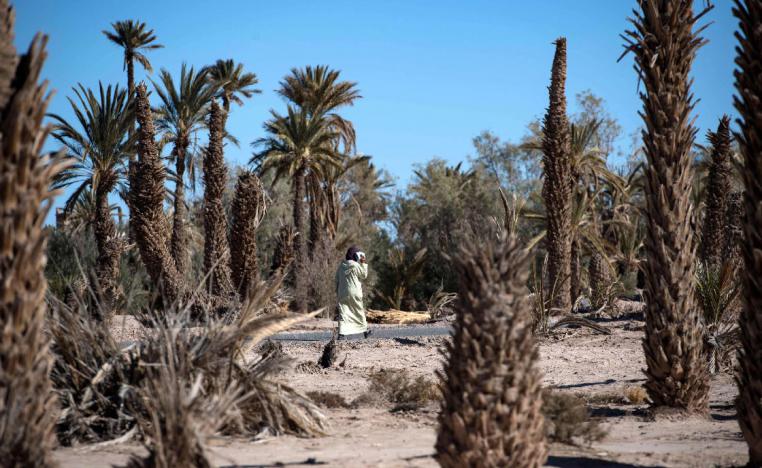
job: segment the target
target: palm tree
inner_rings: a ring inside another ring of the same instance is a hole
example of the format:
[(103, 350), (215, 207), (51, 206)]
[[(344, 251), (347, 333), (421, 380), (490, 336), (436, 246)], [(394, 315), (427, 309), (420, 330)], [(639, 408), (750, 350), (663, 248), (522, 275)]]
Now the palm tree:
[(170, 73), (164, 69), (160, 70), (159, 83), (153, 83), (162, 103), (157, 111), (156, 128), (164, 134), (164, 140), (173, 144), (171, 155), (175, 167), (174, 174), (175, 180), (173, 226), (172, 230), (171, 251), (178, 271), (183, 275), (187, 269), (187, 237), (185, 221), (187, 207), (184, 194), (186, 169), (190, 167), (190, 177), (194, 177), (193, 163), (194, 159), (189, 150), (192, 136), (199, 130), (206, 127), (206, 118), (211, 100), (218, 89), (208, 83), (206, 68), (198, 72), (183, 63), (177, 87)]
[(3, 335), (0, 346), (0, 458), (4, 466), (13, 468), (55, 466), (53, 451), (56, 444), (55, 428), (59, 413), (50, 376), (53, 366), (46, 327), (46, 300), (47, 282), (44, 274), (47, 230), (43, 227), (53, 194), (50, 189), (53, 177), (62, 167), (60, 155), (50, 159), (40, 154), (48, 133), (43, 122), (48, 101), (45, 84), (37, 84), (46, 55), (46, 37), (37, 34), (24, 57), (17, 56), (13, 43), (14, 12), (6, 0), (0, 0), (0, 58), (0, 126), (3, 130), (0, 139), (0, 178), (3, 192), (0, 213), (3, 225), (0, 235), (0, 325)]
[(339, 139), (344, 145), (344, 152), (348, 154), (352, 153), (355, 147), (355, 131), (352, 123), (336, 113), (337, 109), (349, 105), (353, 105), (354, 101), (362, 97), (355, 82), (345, 81), (340, 81), (340, 71), (331, 69), (323, 65), (314, 66), (307, 66), (303, 69), (292, 68), (290, 75), (286, 76), (280, 84), (279, 94), (303, 110), (311, 117), (320, 116), (328, 121), (330, 126), (337, 132), (337, 143)]
[(144, 52), (161, 48), (164, 46), (155, 42), (156, 38), (153, 30), (149, 30), (145, 23), (134, 20), (126, 20), (124, 21), (118, 21), (111, 24), (113, 31), (102, 31), (105, 36), (115, 44), (123, 48), (124, 52), (124, 67), (127, 72), (127, 86), (129, 97), (132, 98), (134, 93), (134, 62), (137, 60), (144, 69), (150, 73), (152, 69), (151, 63), (144, 54)]
[(246, 98), (250, 98), (255, 94), (260, 94), (262, 90), (251, 88), (259, 82), (255, 73), (244, 72), (243, 65), (239, 63), (237, 64), (231, 59), (223, 60), (219, 58), (214, 65), (207, 67), (208, 75), (208, 79), (212, 86), (219, 90), (216, 97), (222, 100), (224, 109), (226, 114), (230, 112), (230, 103), (233, 102), (239, 105), (243, 104), (241, 97)]
[(705, 42), (694, 28), (702, 14), (694, 14), (692, 1), (668, 2), (661, 0), (639, 0), (640, 11), (636, 11), (632, 20), (633, 30), (626, 31), (626, 52), (633, 52), (636, 69), (647, 90), (641, 94), (644, 124), (643, 141), (647, 163), (645, 174), (645, 211), (646, 237), (644, 242), (647, 259), (645, 264), (646, 322), (644, 345), (647, 381), (645, 386), (654, 405), (677, 408), (690, 412), (704, 412), (708, 410), (708, 372), (704, 350), (704, 328), (693, 285), (696, 251), (692, 226), (693, 210), (691, 199), (692, 170), (691, 159), (696, 132), (691, 115), (695, 103), (690, 88), (690, 69), (697, 50)]
[(274, 183), (285, 175), (292, 179), (293, 201), (293, 220), (296, 231), (295, 246), (295, 270), (294, 281), (296, 297), (295, 306), (302, 312), (306, 307), (306, 283), (304, 267), (307, 256), (306, 234), (307, 230), (304, 208), (307, 178), (313, 176), (323, 178), (325, 168), (332, 166), (339, 166), (341, 155), (335, 145), (337, 133), (322, 117), (312, 117), (306, 112), (288, 105), (288, 116), (282, 116), (272, 111), (272, 118), (265, 123), (265, 130), (268, 135), (254, 142), (254, 146), (263, 148), (251, 161), (259, 164), (259, 170), (262, 175), (271, 170), (275, 171)]
[(571, 259), (572, 237), (570, 237), (573, 181), (570, 141), (569, 124), (566, 112), (565, 84), (566, 76), (566, 38), (560, 38), (555, 42), (556, 48), (552, 69), (551, 84), (549, 88), (550, 103), (543, 124), (543, 170), (544, 174), (542, 194), (547, 215), (547, 236), (546, 241), (548, 253), (548, 281), (551, 287), (555, 291), (553, 307), (564, 313), (571, 311)]
[(745, 263), (743, 292), (744, 305), (739, 321), (741, 340), (741, 348), (738, 355), (738, 367), (736, 379), (739, 389), (737, 408), (741, 430), (749, 448), (749, 461), (747, 467), (762, 467), (762, 292), (759, 281), (762, 276), (762, 260), (758, 254), (762, 249), (762, 213), (759, 208), (762, 204), (762, 159), (762, 122), (759, 111), (759, 103), (762, 98), (762, 83), (759, 78), (759, 72), (762, 67), (762, 31), (759, 26), (762, 22), (762, 0), (736, 0), (733, 12), (739, 22), (739, 31), (735, 34), (738, 40), (735, 77), (737, 93), (733, 100), (740, 117), (739, 122), (740, 132), (736, 134), (744, 162), (744, 181), (746, 190), (743, 199), (746, 214), (745, 227), (745, 239), (741, 248)]
[(77, 100), (68, 99), (77, 120), (72, 124), (57, 114), (50, 115), (56, 121), (53, 136), (67, 148), (68, 155), (77, 162), (60, 174), (55, 183), (56, 188), (77, 185), (67, 202), (64, 210), (69, 212), (87, 190), (92, 190), (95, 203), (95, 213), (93, 226), (98, 254), (96, 262), (97, 278), (108, 309), (113, 306), (118, 293), (119, 260), (125, 246), (118, 234), (116, 225), (112, 216), (109, 195), (125, 182), (126, 174), (125, 166), (134, 150), (134, 142), (128, 133), (134, 122), (134, 116), (131, 103), (125, 90), (120, 89), (118, 85), (105, 87), (100, 82), (98, 94), (80, 84), (74, 91)]

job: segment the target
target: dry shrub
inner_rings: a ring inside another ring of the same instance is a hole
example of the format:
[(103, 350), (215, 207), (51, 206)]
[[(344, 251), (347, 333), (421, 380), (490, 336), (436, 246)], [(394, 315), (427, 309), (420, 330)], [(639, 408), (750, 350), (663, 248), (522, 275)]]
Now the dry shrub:
[(547, 437), (550, 441), (568, 444), (576, 444), (577, 440), (588, 444), (602, 439), (607, 433), (599, 426), (598, 420), (591, 419), (583, 398), (567, 393), (547, 390), (543, 392), (543, 413), (545, 417), (545, 425)]
[(304, 264), (307, 290), (304, 296), (309, 298), (310, 306), (314, 308), (320, 308), (325, 307), (327, 311), (332, 312), (337, 302), (335, 277), (334, 275), (344, 256), (335, 249), (332, 239), (327, 238), (322, 238), (317, 244), (309, 246), (311, 249), (309, 258)]
[(640, 405), (646, 403), (648, 399), (648, 396), (646, 391), (643, 387), (639, 386), (632, 386), (625, 388), (624, 393), (626, 399), (632, 404), (636, 405)]
[(606, 405), (610, 404), (619, 405), (639, 405), (645, 403), (648, 397), (644, 388), (640, 386), (629, 386), (616, 391), (613, 391), (589, 394), (582, 393), (575, 395), (585, 400), (588, 404), (595, 405)]
[(353, 406), (373, 405), (386, 402), (394, 404), (393, 410), (416, 410), (430, 402), (440, 399), (440, 391), (436, 383), (421, 376), (412, 378), (407, 370), (387, 369), (382, 369), (371, 374), (368, 379), (370, 384), (368, 390), (353, 402)]
[(326, 408), (349, 408), (350, 404), (346, 401), (344, 397), (336, 393), (321, 391), (313, 391), (307, 392), (307, 396), (314, 402), (320, 406)]

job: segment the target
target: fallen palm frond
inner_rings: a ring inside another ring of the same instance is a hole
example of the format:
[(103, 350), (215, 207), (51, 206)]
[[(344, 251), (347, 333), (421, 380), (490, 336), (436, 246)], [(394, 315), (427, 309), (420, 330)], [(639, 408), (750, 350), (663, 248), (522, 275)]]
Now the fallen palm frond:
[[(206, 433), (221, 428), (228, 434), (255, 435), (264, 430), (274, 434), (287, 433), (308, 436), (322, 434), (325, 430), (325, 418), (308, 398), (272, 378), (289, 363), (282, 353), (251, 353), (267, 337), (322, 312), (300, 315), (265, 311), (271, 297), (280, 287), (280, 278), (276, 276), (271, 282), (255, 284), (254, 291), (235, 313), (220, 319), (211, 318), (200, 327), (191, 327), (191, 308), (179, 308), (176, 304), (159, 317), (147, 310), (137, 319), (148, 325), (148, 334), (139, 342), (116, 344), (104, 323), (93, 320), (85, 302), (78, 300), (76, 308), (55, 301), (49, 326), (54, 343), (53, 350), (55, 361), (53, 380), (64, 410), (58, 424), (59, 437), (64, 444), (105, 441), (121, 436), (138, 424), (141, 434), (152, 440), (170, 441), (174, 435), (163, 433), (185, 423), (193, 427), (183, 437), (202, 441)], [(173, 441), (167, 445), (148, 447), (153, 457), (170, 457), (159, 453), (178, 445)], [(207, 425), (197, 422), (209, 411), (225, 411)], [(177, 419), (160, 420), (158, 427), (155, 419), (170, 410), (179, 412)], [(156, 431), (162, 431), (162, 439), (157, 439)], [(171, 359), (174, 369), (162, 370), (168, 367)], [(197, 442), (189, 443), (188, 447), (195, 447)]]
[(551, 330), (566, 326), (580, 326), (584, 327), (589, 328), (597, 332), (608, 335), (612, 334), (611, 330), (605, 327), (601, 326), (590, 320), (582, 317), (570, 316), (565, 316), (553, 324), (549, 329)]
[(431, 320), (433, 321), (447, 316), (453, 313), (452, 305), (457, 299), (457, 294), (445, 292), (441, 285), (430, 298), (427, 305), (427, 310)]

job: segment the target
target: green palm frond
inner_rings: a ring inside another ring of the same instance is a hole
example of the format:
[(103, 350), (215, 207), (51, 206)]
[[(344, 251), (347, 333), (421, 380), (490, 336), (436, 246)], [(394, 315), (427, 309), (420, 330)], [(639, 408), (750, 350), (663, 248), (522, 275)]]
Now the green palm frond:
[(145, 51), (158, 49), (163, 47), (163, 45), (156, 43), (157, 38), (153, 30), (148, 29), (146, 24), (142, 22), (134, 20), (125, 20), (112, 23), (112, 31), (104, 30), (102, 32), (110, 41), (124, 49), (124, 67), (126, 68), (129, 61), (133, 59), (137, 60), (145, 70), (152, 73), (152, 68), (150, 62), (143, 53)]
[(216, 96), (222, 99), (225, 110), (229, 112), (229, 103), (233, 102), (239, 105), (243, 104), (241, 97), (246, 98), (250, 98), (255, 94), (261, 93), (262, 91), (253, 87), (260, 82), (255, 73), (245, 72), (242, 63), (236, 63), (231, 59), (224, 60), (218, 59), (215, 64), (207, 67), (207, 76), (210, 84), (218, 90)]
[(73, 90), (76, 98), (68, 98), (75, 117), (71, 122), (56, 114), (49, 114), (54, 121), (53, 136), (66, 148), (68, 157), (75, 159), (75, 163), (60, 174), (54, 181), (53, 188), (61, 188), (76, 184), (80, 185), (70, 196), (66, 203), (67, 207), (71, 207), (88, 187), (110, 193), (126, 176), (126, 163), (134, 149), (136, 135), (130, 138), (129, 131), (132, 125), (133, 117), (132, 106), (125, 90), (110, 85), (104, 88), (103, 84), (99, 83), (98, 94), (80, 84)]

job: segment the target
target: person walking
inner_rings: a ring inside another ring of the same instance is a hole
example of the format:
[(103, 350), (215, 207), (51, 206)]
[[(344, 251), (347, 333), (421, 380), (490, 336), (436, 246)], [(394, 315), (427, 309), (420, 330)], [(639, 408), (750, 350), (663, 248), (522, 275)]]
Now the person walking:
[(338, 309), (339, 339), (366, 338), (371, 334), (368, 326), (363, 301), (362, 281), (366, 280), (368, 273), (368, 266), (365, 255), (357, 246), (353, 246), (348, 249), (344, 261), (340, 264), (336, 273), (336, 287), (338, 302)]

